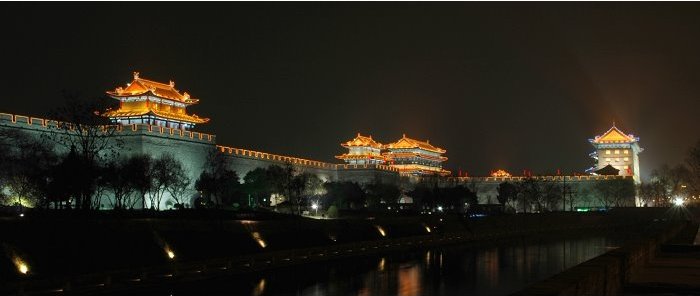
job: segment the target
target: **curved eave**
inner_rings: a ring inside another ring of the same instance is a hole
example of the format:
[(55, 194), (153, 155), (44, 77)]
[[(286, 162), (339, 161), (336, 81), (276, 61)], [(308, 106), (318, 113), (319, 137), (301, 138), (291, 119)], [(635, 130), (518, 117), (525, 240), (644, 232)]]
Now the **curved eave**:
[(345, 143), (341, 143), (340, 145), (345, 148), (366, 147), (376, 149), (381, 149), (381, 145), (358, 145)]
[(379, 155), (356, 155), (346, 154), (342, 154), (334, 157), (338, 159), (344, 159), (342, 160), (349, 159), (376, 159), (381, 160), (385, 159), (381, 156)]
[(153, 110), (144, 110), (142, 111), (132, 111), (128, 112), (110, 111), (103, 113), (102, 112), (102, 116), (111, 118), (128, 117), (136, 116), (151, 115), (168, 119), (175, 121), (197, 124), (208, 123), (211, 120), (208, 118), (201, 118), (195, 115), (182, 115), (160, 112)]
[(396, 146), (394, 145), (390, 144), (385, 146), (386, 149), (418, 149), (422, 150), (441, 154), (446, 153), (446, 150), (438, 148), (432, 149), (425, 148), (418, 145), (406, 146)]
[(445, 161), (449, 158), (442, 156), (433, 156), (416, 153), (397, 153), (387, 152), (382, 154), (385, 157), (389, 158), (406, 157), (415, 157), (433, 160), (441, 161)]
[(159, 95), (150, 90), (147, 90), (142, 92), (136, 93), (119, 93), (112, 91), (107, 91), (106, 93), (113, 98), (116, 99), (127, 97), (130, 97), (146, 95), (153, 96), (164, 100), (168, 100), (189, 105), (197, 104), (199, 101), (199, 99), (191, 99), (185, 100), (177, 98), (172, 98)]

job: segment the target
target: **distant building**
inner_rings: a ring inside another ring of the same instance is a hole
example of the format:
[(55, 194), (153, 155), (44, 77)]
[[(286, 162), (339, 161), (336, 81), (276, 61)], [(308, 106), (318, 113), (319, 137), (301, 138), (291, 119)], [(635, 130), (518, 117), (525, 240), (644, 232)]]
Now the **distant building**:
[[(595, 151), (590, 155), (596, 160), (597, 164), (588, 171), (595, 173), (609, 165), (613, 168), (619, 170), (619, 175), (624, 176), (632, 176), (636, 183), (640, 183), (639, 166), (639, 159), (638, 154), (644, 150), (638, 145), (639, 138), (631, 134), (626, 134), (620, 130), (614, 124), (611, 128), (600, 136), (598, 136), (588, 141), (595, 147)], [(604, 174), (609, 174), (613, 170), (606, 169)]]
[(403, 137), (396, 142), (384, 145), (373, 140), (371, 136), (367, 137), (363, 136), (358, 133), (355, 138), (347, 142), (341, 144), (341, 146), (348, 149), (348, 153), (336, 156), (336, 158), (343, 160), (348, 164), (359, 165), (372, 164), (385, 164), (391, 167), (398, 169), (401, 175), (408, 176), (417, 176), (434, 175), (445, 176), (450, 174), (450, 171), (442, 169), (442, 164), (447, 158), (441, 155), (447, 150), (433, 146), (427, 141), (421, 141), (409, 138), (404, 133)]
[(185, 130), (193, 128), (195, 124), (199, 124), (209, 122), (209, 118), (201, 118), (193, 114), (187, 114), (186, 107), (198, 103), (199, 100), (190, 97), (187, 92), (181, 93), (175, 88), (175, 84), (172, 80), (167, 84), (162, 83), (140, 78), (138, 72), (134, 72), (133, 81), (126, 86), (126, 88), (118, 87), (113, 91), (108, 91), (107, 94), (113, 98), (120, 101), (119, 109), (115, 110), (109, 110), (102, 115), (110, 118), (112, 122), (125, 125), (134, 124), (146, 124)]
[(381, 153), (382, 145), (372, 139), (371, 135), (368, 137), (362, 136), (359, 132), (354, 139), (341, 144), (341, 146), (348, 149), (349, 152), (335, 157), (344, 161), (349, 164), (357, 164), (361, 165), (370, 164), (384, 164), (385, 160)]
[(421, 141), (409, 138), (404, 133), (403, 137), (396, 142), (384, 145), (386, 151), (383, 154), (388, 165), (398, 168), (401, 174), (418, 176), (425, 175), (436, 175), (445, 176), (450, 174), (450, 172), (442, 168), (442, 162), (446, 161), (447, 157), (442, 156), (447, 150), (433, 146), (427, 141)]

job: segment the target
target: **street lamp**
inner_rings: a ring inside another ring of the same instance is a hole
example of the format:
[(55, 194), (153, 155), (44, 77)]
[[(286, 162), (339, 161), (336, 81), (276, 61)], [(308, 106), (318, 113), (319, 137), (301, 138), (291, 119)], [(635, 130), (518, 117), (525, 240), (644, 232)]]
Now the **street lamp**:
[(679, 206), (683, 206), (684, 202), (684, 200), (682, 198), (678, 197), (673, 200), (674, 205)]
[(317, 217), (318, 213), (318, 204), (314, 203), (315, 204), (312, 204), (311, 208), (315, 210), (315, 214)]

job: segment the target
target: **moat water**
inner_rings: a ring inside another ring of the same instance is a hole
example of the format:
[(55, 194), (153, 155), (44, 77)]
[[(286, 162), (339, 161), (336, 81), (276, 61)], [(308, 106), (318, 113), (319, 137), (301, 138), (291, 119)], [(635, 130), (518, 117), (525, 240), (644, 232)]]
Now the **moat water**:
[(279, 269), (256, 274), (233, 276), (181, 284), (128, 294), (181, 296), (190, 295), (293, 295), (314, 296), (337, 295), (356, 295), (360, 296), (379, 295), (420, 296), (429, 295), (506, 295), (519, 290), (534, 282), (544, 279), (619, 246), (623, 240), (613, 234), (578, 238), (563, 238), (546, 241), (531, 239), (527, 241), (520, 239), (480, 246), (448, 246), (419, 251), (350, 259)]

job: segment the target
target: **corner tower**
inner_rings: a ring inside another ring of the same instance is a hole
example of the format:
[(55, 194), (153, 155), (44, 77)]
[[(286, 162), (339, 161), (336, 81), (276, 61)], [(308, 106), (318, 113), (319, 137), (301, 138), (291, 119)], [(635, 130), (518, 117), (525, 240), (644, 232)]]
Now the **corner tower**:
[(175, 84), (172, 80), (167, 84), (140, 78), (138, 72), (134, 72), (133, 81), (124, 88), (119, 86), (113, 91), (105, 92), (111, 97), (120, 101), (120, 105), (118, 110), (109, 110), (102, 115), (108, 117), (115, 123), (122, 124), (148, 124), (186, 130), (192, 128), (197, 124), (209, 122), (209, 118), (201, 118), (194, 114), (187, 114), (186, 107), (198, 103), (199, 100), (193, 98), (186, 92), (181, 93), (175, 88)]
[(601, 135), (589, 140), (590, 143), (595, 147), (595, 151), (590, 155), (597, 161), (596, 166), (590, 169), (592, 171), (597, 171), (609, 165), (618, 170), (620, 175), (625, 176), (632, 176), (636, 183), (640, 183), (639, 166), (639, 159), (638, 154), (644, 150), (638, 145), (639, 138), (631, 134), (626, 134), (617, 128), (613, 122), (613, 126), (607, 131)]

